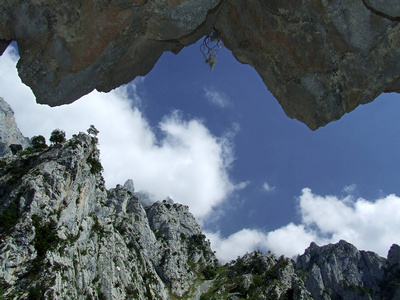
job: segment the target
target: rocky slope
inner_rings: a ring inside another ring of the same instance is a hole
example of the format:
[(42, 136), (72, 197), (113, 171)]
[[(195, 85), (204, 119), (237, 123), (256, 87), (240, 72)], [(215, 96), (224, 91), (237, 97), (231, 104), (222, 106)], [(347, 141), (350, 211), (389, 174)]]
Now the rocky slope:
[(0, 157), (12, 155), (14, 153), (16, 153), (19, 149), (21, 150), (28, 147), (30, 144), (29, 140), (24, 137), (18, 128), (15, 121), (14, 117), (14, 113), (12, 109), (9, 105), (4, 99), (0, 97)]
[[(144, 193), (135, 193), (132, 179), (109, 190), (105, 189), (95, 136), (80, 133), (69, 140), (49, 147), (36, 149), (30, 147), (13, 155), (7, 155), (0, 159), (0, 299), (242, 299), (325, 299), (369, 299), (400, 299), (400, 246), (392, 245), (387, 260), (371, 252), (360, 251), (345, 241), (322, 247), (313, 244), (295, 260), (268, 253), (253, 252), (224, 265), (220, 265), (195, 219), (186, 206), (166, 201), (151, 203)], [(0, 136), (8, 136), (6, 131), (10, 128), (19, 131), (11, 118), (8, 127), (0, 127)], [(0, 110), (10, 111), (8, 105), (1, 105)]]
[(69, 1), (61, 3), (54, 0), (30, 1), (5, 0), (0, 2), (0, 55), (12, 40), (17, 41), (21, 58), (18, 64), (19, 74), (24, 83), (31, 87), (39, 102), (55, 106), (72, 102), (95, 89), (106, 92), (150, 71), (163, 52), (168, 51), (178, 53), (183, 47), (194, 43), (215, 28), (220, 35), (224, 44), (240, 62), (252, 65), (278, 100), (289, 117), (296, 118), (315, 129), (341, 117), (345, 113), (373, 100), (383, 92), (400, 92), (400, 74), (398, 65), (400, 36), (400, 5), (398, 1), (356, 0), (347, 1), (339, 0), (292, 1), (286, 0), (111, 0)]
[(81, 133), (67, 142), (36, 152), (23, 151), (16, 155), (1, 159), (0, 190), (1, 215), (0, 220), (1, 241), (0, 258), (3, 295), (8, 299), (33, 299), (44, 294), (46, 299), (142, 299), (180, 297), (191, 294), (195, 281), (202, 277), (202, 270), (217, 265), (217, 261), (198, 225), (186, 206), (157, 202), (145, 209), (131, 192), (120, 186), (110, 190), (105, 189), (99, 162), (99, 153), (91, 136)]
[(319, 247), (313, 242), (303, 255), (298, 257), (296, 263), (296, 269), (299, 276), (304, 280), (306, 288), (312, 295), (314, 299), (363, 299), (367, 300), (374, 299), (400, 299), (400, 247), (397, 245), (393, 245), (388, 254), (388, 258), (385, 259), (372, 252), (360, 251), (357, 248), (343, 240), (336, 244)]

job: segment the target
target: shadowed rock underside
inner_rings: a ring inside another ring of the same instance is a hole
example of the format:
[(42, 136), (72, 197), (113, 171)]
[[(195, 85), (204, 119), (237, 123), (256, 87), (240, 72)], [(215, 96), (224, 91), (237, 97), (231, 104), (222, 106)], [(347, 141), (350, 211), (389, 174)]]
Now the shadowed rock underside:
[(21, 57), (18, 66), (20, 78), (34, 91), (38, 102), (54, 106), (70, 103), (95, 89), (107, 92), (140, 76), (147, 75), (164, 51), (177, 53), (184, 47), (196, 42), (214, 28), (218, 30), (225, 45), (240, 62), (253, 66), (282, 106), (288, 116), (300, 120), (313, 130), (339, 118), (359, 105), (368, 103), (384, 92), (398, 92), (400, 88), (400, 74), (398, 65), (400, 44), (400, 5), (398, 1), (353, 0), (349, 1), (337, 0), (290, 1), (270, 0), (167, 0), (162, 1), (140, 0), (100, 0), (59, 2), (54, 0), (32, 1), (5, 0), (0, 3), (0, 54), (12, 40), (17, 41)]

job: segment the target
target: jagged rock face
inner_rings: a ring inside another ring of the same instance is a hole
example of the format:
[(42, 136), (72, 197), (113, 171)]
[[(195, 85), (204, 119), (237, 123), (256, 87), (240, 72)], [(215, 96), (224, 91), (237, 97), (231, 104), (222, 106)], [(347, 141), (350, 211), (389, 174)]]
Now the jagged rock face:
[(204, 294), (201, 299), (252, 299), (263, 300), (282, 299), (305, 300), (312, 300), (311, 294), (306, 289), (303, 282), (295, 272), (295, 268), (294, 261), (282, 256), (278, 260), (274, 254), (266, 254), (262, 255), (259, 251), (255, 251), (225, 265), (213, 281), (208, 293)]
[(101, 173), (96, 139), (81, 133), (65, 143), (35, 152), (23, 152), (0, 160), (0, 296), (10, 299), (40, 299), (43, 294), (46, 299), (166, 299), (173, 297), (190, 296), (197, 280), (202, 278), (202, 270), (207, 267), (216, 267), (218, 263), (193, 216), (189, 213), (187, 207), (178, 204), (156, 203), (145, 210), (136, 197), (128, 190), (119, 185), (114, 189), (106, 191)]
[(21, 150), (30, 145), (29, 141), (23, 136), (16, 124), (14, 117), (14, 113), (12, 109), (9, 105), (4, 99), (0, 97), (0, 157), (12, 155), (13, 154), (12, 150), (13, 146), (21, 145)]
[(128, 0), (110, 0), (66, 1), (62, 3), (54, 0), (31, 2), (8, 0), (0, 2), (0, 40), (17, 40), (21, 59), (18, 64), (19, 74), (23, 82), (32, 88), (38, 102), (53, 106), (70, 103), (95, 89), (106, 92), (132, 80), (137, 76), (147, 74), (164, 51), (171, 51), (177, 54), (184, 46), (195, 42), (206, 32), (211, 30), (213, 22), (212, 11), (221, 0), (166, 0), (162, 1)]
[(313, 242), (304, 254), (298, 257), (296, 263), (297, 273), (304, 279), (307, 290), (311, 292), (313, 299), (319, 299), (323, 300), (334, 299), (360, 299), (366, 300), (377, 299), (396, 299), (400, 292), (400, 287), (398, 284), (400, 273), (400, 247), (397, 245), (393, 245), (389, 252), (387, 260), (372, 252), (360, 251), (351, 244), (343, 240), (338, 243), (319, 247)]
[[(39, 149), (29, 148), (16, 154), (0, 158), (0, 299), (201, 299), (290, 299), (297, 300), (320, 299), (353, 299), (357, 300), (400, 299), (400, 246), (392, 245), (387, 260), (371, 252), (359, 251), (352, 245), (344, 241), (334, 245), (319, 247), (314, 243), (295, 261), (282, 256), (278, 259), (274, 254), (262, 254), (257, 251), (221, 266), (217, 260), (199, 226), (187, 207), (167, 200), (150, 204), (145, 193), (135, 192), (132, 179), (110, 190), (105, 189), (96, 137), (81, 133), (66, 142)], [(1, 127), (0, 132), (3, 136), (9, 134)], [(2, 103), (3, 111), (7, 111), (7, 105)], [(16, 126), (10, 127), (19, 132)]]
[[(289, 117), (298, 119), (308, 125), (311, 129), (315, 129), (339, 118), (345, 113), (353, 110), (360, 104), (368, 103), (384, 92), (398, 92), (400, 87), (399, 82), (400, 73), (398, 68), (393, 67), (399, 59), (400, 27), (399, 22), (378, 13), (366, 6), (363, 0), (344, 1), (340, 0), (291, 1), (271, 0), (266, 1), (252, 0), (228, 0), (222, 8), (217, 20), (216, 27), (221, 33), (225, 44), (239, 61), (252, 65), (260, 75), (269, 89), (278, 100)], [(388, 10), (393, 13), (400, 10), (399, 1), (364, 1), (376, 3), (376, 9)]]
[(21, 58), (18, 64), (19, 74), (22, 79), (35, 93), (38, 102), (54, 106), (72, 102), (95, 89), (106, 92), (150, 71), (163, 52), (170, 51), (177, 53), (185, 46), (190, 45), (209, 33), (214, 25), (220, 33), (225, 45), (239, 61), (253, 66), (282, 106), (289, 117), (298, 119), (314, 129), (338, 119), (345, 113), (373, 100), (383, 92), (400, 92), (400, 75), (398, 65), (400, 46), (400, 5), (398, 1), (358, 0), (345, 1), (339, 0), (290, 1), (272, 0), (117, 0), (66, 1), (61, 4), (56, 0), (36, 1), (5, 0), (0, 3), (0, 54), (12, 40), (17, 40)]

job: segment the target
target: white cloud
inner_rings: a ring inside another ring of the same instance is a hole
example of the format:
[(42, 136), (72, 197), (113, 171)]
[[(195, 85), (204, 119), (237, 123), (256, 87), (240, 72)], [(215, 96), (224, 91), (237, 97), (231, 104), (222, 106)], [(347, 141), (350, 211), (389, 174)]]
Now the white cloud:
[(208, 239), (210, 240), (212, 249), (217, 252), (216, 253), (217, 258), (223, 262), (226, 262), (230, 260), (235, 259), (239, 256), (241, 256), (247, 252), (251, 252), (255, 249), (259, 249), (262, 251), (267, 249), (267, 245), (264, 233), (258, 230), (252, 229), (243, 229), (231, 235), (227, 238), (223, 238), (219, 232), (215, 233), (211, 233), (207, 232), (205, 233)]
[(356, 184), (352, 184), (347, 186), (346, 185), (343, 189), (343, 193), (344, 192), (348, 194), (351, 194), (355, 192), (357, 188), (357, 185)]
[(224, 261), (228, 261), (255, 249), (266, 251), (270, 250), (279, 255), (283, 254), (290, 257), (303, 253), (312, 241), (320, 245), (331, 243), (337, 243), (341, 238), (353, 244), (359, 249), (373, 251), (384, 257), (393, 243), (400, 243), (400, 198), (394, 195), (389, 195), (371, 202), (361, 198), (355, 200), (350, 196), (343, 198), (335, 196), (322, 196), (314, 194), (309, 188), (304, 188), (299, 199), (299, 209), (301, 216), (300, 224), (292, 223), (270, 232), (265, 232), (255, 229), (245, 229), (235, 233), (225, 239), (219, 234), (207, 234), (210, 240), (218, 258)]
[(205, 87), (204, 90), (205, 96), (208, 101), (212, 104), (222, 108), (229, 106), (231, 103), (228, 96), (224, 93), (216, 90), (215, 88), (211, 87)]
[[(230, 181), (228, 170), (233, 160), (232, 145), (228, 131), (227, 136), (219, 137), (213, 136), (200, 120), (187, 120), (178, 112), (173, 112), (162, 119), (157, 130), (151, 127), (139, 109), (132, 106), (139, 104), (141, 100), (137, 92), (138, 81), (107, 93), (93, 92), (70, 105), (52, 108), (36, 104), (31, 90), (20, 82), (15, 66), (17, 56), (10, 46), (0, 58), (0, 95), (13, 107), (18, 125), (25, 136), (42, 135), (49, 137), (52, 130), (58, 128), (65, 130), (68, 136), (87, 129), (93, 123), (100, 132), (99, 140), (105, 180), (109, 188), (119, 183), (123, 184), (128, 177), (134, 180), (136, 188), (151, 192), (158, 201), (168, 196), (173, 197), (175, 201), (189, 205), (193, 214), (198, 218), (204, 218), (234, 190), (234, 184)], [(155, 130), (162, 132), (161, 139), (156, 137)]]
[(393, 243), (400, 243), (400, 233), (398, 229), (400, 225), (400, 198), (394, 195), (389, 195), (371, 202), (361, 198), (355, 200), (349, 197), (341, 198), (334, 196), (327, 196), (323, 197), (312, 193), (308, 188), (302, 190), (302, 194), (300, 198), (300, 206), (303, 223), (308, 227), (315, 226), (320, 230), (319, 239), (330, 237), (329, 241), (337, 241), (340, 239), (344, 239), (353, 244), (360, 249), (375, 251), (382, 256), (386, 256), (388, 250)]
[(243, 181), (245, 182), (241, 182), (235, 185), (234, 188), (236, 190), (242, 190), (246, 188), (250, 183), (250, 181)]
[(273, 186), (269, 185), (266, 181), (263, 185), (263, 189), (268, 192), (274, 191), (275, 190), (275, 186)]

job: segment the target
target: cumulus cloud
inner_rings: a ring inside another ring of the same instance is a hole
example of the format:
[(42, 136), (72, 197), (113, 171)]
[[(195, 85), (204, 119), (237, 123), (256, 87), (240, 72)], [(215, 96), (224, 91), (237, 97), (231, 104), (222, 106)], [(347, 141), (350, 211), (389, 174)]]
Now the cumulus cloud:
[(268, 192), (274, 191), (275, 190), (275, 186), (273, 186), (269, 185), (266, 181), (263, 185), (263, 189)]
[[(320, 245), (338, 242), (341, 238), (353, 244), (358, 248), (375, 252), (385, 257), (392, 243), (400, 243), (400, 233), (398, 229), (400, 225), (400, 198), (395, 195), (389, 195), (371, 202), (362, 198), (354, 199), (351, 195), (344, 198), (330, 195), (326, 196), (315, 195), (309, 188), (304, 188), (298, 202), (301, 219), (300, 225), (292, 223), (270, 232), (265, 232), (255, 229), (245, 229), (235, 233), (225, 239), (219, 234), (207, 234), (218, 257), (223, 261), (227, 261), (252, 250), (257, 249), (264, 251), (270, 250), (279, 255), (283, 254), (290, 257), (303, 253), (305, 249), (313, 241)], [(231, 254), (229, 249), (233, 249)]]
[(268, 245), (264, 233), (258, 230), (252, 229), (243, 229), (231, 235), (227, 238), (223, 238), (219, 232), (215, 233), (207, 232), (205, 233), (208, 239), (210, 240), (212, 249), (216, 251), (216, 255), (219, 260), (223, 262), (226, 262), (230, 260), (235, 259), (239, 256), (241, 256), (247, 252), (250, 252), (256, 249), (258, 249), (262, 251), (268, 248)]
[(216, 90), (215, 88), (211, 87), (205, 87), (204, 90), (204, 94), (207, 100), (212, 104), (219, 107), (223, 108), (228, 106), (232, 104), (231, 103), (228, 96), (224, 93)]
[(18, 125), (25, 136), (42, 135), (49, 137), (52, 130), (58, 128), (65, 130), (68, 136), (86, 130), (93, 123), (100, 132), (99, 137), (102, 164), (104, 168), (104, 175), (108, 188), (119, 183), (123, 184), (128, 177), (133, 179), (138, 190), (146, 190), (152, 193), (155, 199), (161, 200), (169, 196), (178, 202), (189, 205), (193, 214), (198, 218), (204, 218), (235, 189), (229, 177), (228, 171), (233, 160), (232, 145), (229, 131), (226, 136), (216, 137), (207, 129), (201, 121), (194, 119), (187, 120), (181, 113), (174, 111), (160, 120), (158, 128), (152, 128), (140, 110), (135, 106), (142, 102), (137, 89), (143, 79), (137, 80), (130, 84), (106, 94), (94, 91), (73, 104), (52, 108), (36, 104), (31, 90), (20, 82), (15, 66), (18, 57), (14, 49), (10, 46), (0, 58), (0, 84), (1, 96), (13, 107)]
[(303, 222), (307, 228), (315, 227), (319, 229), (318, 238), (323, 239), (329, 238), (330, 241), (336, 241), (340, 239), (344, 239), (361, 249), (370, 250), (374, 251), (385, 257), (389, 248), (394, 243), (400, 243), (400, 233), (398, 229), (400, 225), (400, 198), (393, 194), (376, 200), (372, 202), (361, 198), (355, 200), (350, 196), (346, 197), (342, 199), (336, 196), (321, 196), (313, 194), (310, 189), (304, 188), (300, 200), (300, 206)]

